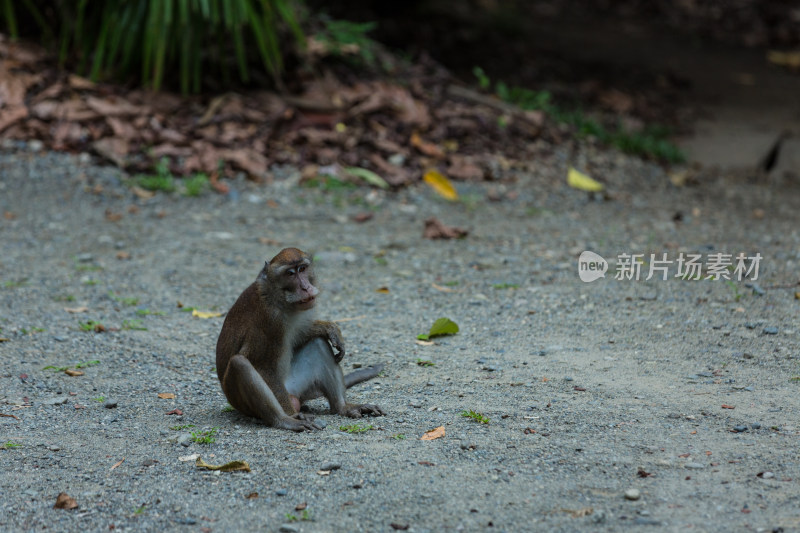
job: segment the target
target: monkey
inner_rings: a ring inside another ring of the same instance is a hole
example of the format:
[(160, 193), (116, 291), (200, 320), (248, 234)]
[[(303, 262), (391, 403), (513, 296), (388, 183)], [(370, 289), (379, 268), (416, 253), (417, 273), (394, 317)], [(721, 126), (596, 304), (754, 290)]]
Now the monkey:
[(345, 345), (340, 329), (334, 322), (315, 320), (315, 303), (320, 291), (316, 288), (311, 256), (296, 248), (286, 248), (265, 264), (254, 282), (245, 289), (226, 315), (216, 347), (216, 369), (223, 391), (231, 406), (244, 414), (261, 420), (269, 426), (298, 432), (322, 429), (311, 416), (301, 412), (303, 402), (323, 396), (327, 399), (332, 413), (353, 418), (386, 415), (377, 405), (347, 403), (344, 390), (354, 385), (375, 377), (382, 371), (382, 365), (361, 369), (345, 376), (339, 364), (345, 354)]

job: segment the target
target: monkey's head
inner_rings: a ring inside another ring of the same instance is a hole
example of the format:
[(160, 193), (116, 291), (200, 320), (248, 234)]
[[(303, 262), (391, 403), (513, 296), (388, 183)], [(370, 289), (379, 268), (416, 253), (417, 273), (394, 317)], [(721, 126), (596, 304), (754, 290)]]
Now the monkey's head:
[(296, 248), (286, 248), (277, 254), (273, 259), (266, 263), (259, 277), (259, 283), (262, 295), (269, 297), (272, 302), (287, 311), (303, 311), (313, 308), (319, 291), (314, 285), (315, 279), (312, 267), (312, 257)]

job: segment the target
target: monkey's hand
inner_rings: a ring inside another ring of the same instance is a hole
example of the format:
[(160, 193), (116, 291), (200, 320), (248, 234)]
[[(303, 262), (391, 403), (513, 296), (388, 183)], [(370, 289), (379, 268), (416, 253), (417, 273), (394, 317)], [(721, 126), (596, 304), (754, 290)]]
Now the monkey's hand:
[(322, 427), (313, 422), (314, 418), (313, 416), (301, 413), (297, 413), (290, 417), (288, 416), (280, 420), (276, 427), (282, 429), (286, 429), (297, 432), (319, 430), (323, 429)]
[(326, 333), (328, 340), (335, 351), (334, 354), (334, 359), (337, 364), (341, 362), (345, 354), (345, 344), (339, 326), (332, 322), (326, 322)]

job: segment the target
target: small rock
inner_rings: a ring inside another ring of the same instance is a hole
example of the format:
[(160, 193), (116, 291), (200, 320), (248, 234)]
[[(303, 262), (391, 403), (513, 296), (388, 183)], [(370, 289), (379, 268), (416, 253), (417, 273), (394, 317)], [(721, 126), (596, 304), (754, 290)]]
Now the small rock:
[(280, 525), (279, 532), (282, 533), (298, 533), (300, 530), (295, 526), (291, 524), (287, 523)]
[(51, 451), (60, 451), (61, 449), (61, 447), (57, 445), (51, 445), (47, 448)]
[(118, 407), (118, 403), (117, 400), (109, 399), (103, 403), (104, 408), (111, 409)]
[(773, 326), (768, 326), (763, 328), (762, 333), (766, 335), (776, 335), (778, 332), (778, 328)]
[(288, 494), (288, 490), (284, 488), (280, 488), (275, 491), (275, 494), (278, 496), (285, 496)]
[(33, 152), (37, 152), (41, 151), (44, 147), (44, 143), (40, 140), (34, 139), (35, 140), (30, 140), (27, 144), (29, 150)]
[(76, 257), (77, 261), (83, 263), (88, 263), (92, 261), (93, 261), (94, 257), (91, 253), (81, 253), (83, 254), (78, 254)]
[(411, 400), (409, 403), (410, 406), (416, 408), (420, 408), (422, 407), (422, 403), (418, 400)]
[(761, 424), (759, 423), (752, 423), (751, 426), (752, 429), (757, 430), (761, 428)]
[(639, 490), (634, 488), (635, 489), (629, 489), (625, 491), (624, 495), (625, 499), (632, 501), (640, 500), (641, 494)]
[(564, 377), (564, 380), (568, 382), (574, 381), (573, 380), (573, 378), (569, 376), (565, 376), (567, 377)]
[(748, 430), (747, 426), (741, 425), (737, 425), (732, 428), (734, 432), (744, 432)]
[(184, 525), (195, 525), (197, 521), (193, 518), (187, 517), (183, 517), (181, 518), (177, 518), (175, 521), (176, 523)]
[(332, 471), (341, 469), (341, 463), (329, 462), (328, 463), (324, 463), (320, 468), (320, 470), (327, 471)]
[(68, 400), (67, 397), (57, 397), (44, 401), (46, 402), (42, 402), (46, 405), (61, 405), (65, 404)]
[(54, 335), (53, 338), (55, 341), (60, 342), (64, 342), (68, 340), (68, 338), (64, 336), (58, 335)]
[(761, 475), (762, 479), (771, 479), (775, 477), (775, 474), (771, 472), (767, 471)]
[[(327, 427), (327, 422), (326, 422), (323, 420), (319, 419), (315, 419), (314, 422), (316, 425), (323, 429)], [(310, 448), (311, 447), (307, 448), (310, 449)]]
[(190, 433), (183, 433), (178, 437), (177, 442), (179, 444), (185, 447), (187, 447), (191, 444), (193, 437)]
[(701, 463), (693, 462), (689, 462), (684, 465), (685, 468), (690, 469), (704, 469), (705, 465)]
[(660, 525), (662, 524), (658, 521), (650, 518), (640, 517), (636, 517), (634, 520), (634, 524), (639, 525)]

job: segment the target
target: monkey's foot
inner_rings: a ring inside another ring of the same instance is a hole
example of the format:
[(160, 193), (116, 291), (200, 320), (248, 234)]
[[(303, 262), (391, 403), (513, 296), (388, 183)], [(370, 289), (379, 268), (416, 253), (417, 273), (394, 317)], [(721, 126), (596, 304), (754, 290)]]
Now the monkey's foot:
[(363, 416), (382, 416), (386, 414), (381, 408), (373, 404), (347, 404), (340, 414), (352, 418), (360, 418)]
[(301, 413), (297, 413), (291, 417), (284, 417), (274, 426), (280, 429), (285, 429), (297, 432), (319, 430), (323, 429), (322, 427), (313, 422), (315, 417)]

